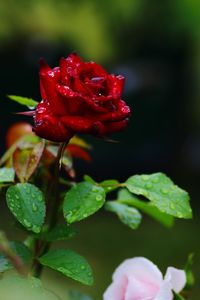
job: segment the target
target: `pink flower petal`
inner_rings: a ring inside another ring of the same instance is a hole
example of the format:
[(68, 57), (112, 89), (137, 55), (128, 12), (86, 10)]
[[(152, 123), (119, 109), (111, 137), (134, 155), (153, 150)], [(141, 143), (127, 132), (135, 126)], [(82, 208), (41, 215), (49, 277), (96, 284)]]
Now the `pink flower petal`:
[(161, 286), (163, 279), (162, 273), (160, 271), (157, 266), (147, 259), (142, 257), (136, 257), (134, 258), (125, 260), (116, 270), (113, 275), (113, 280), (116, 280), (122, 278), (125, 274), (127, 277), (131, 276), (135, 277), (137, 280), (151, 284), (156, 284), (159, 286)]
[(173, 294), (171, 288), (171, 286), (169, 282), (164, 282), (162, 286), (161, 287), (160, 291), (158, 293), (155, 298), (152, 299), (154, 300), (173, 300)]
[(160, 287), (157, 283), (153, 284), (150, 282), (141, 281), (136, 278), (132, 276), (131, 275), (128, 279), (128, 286), (127, 284), (124, 300), (143, 300), (147, 299), (151, 300), (154, 299), (158, 292), (160, 288)]
[(122, 280), (113, 282), (106, 290), (103, 295), (103, 300), (123, 300), (124, 298), (125, 290), (126, 292), (127, 279), (124, 277)]
[(164, 280), (165, 282), (169, 282), (171, 286), (171, 289), (178, 293), (183, 289), (186, 283), (186, 275), (184, 271), (179, 269), (177, 269), (173, 267), (168, 267), (167, 270)]

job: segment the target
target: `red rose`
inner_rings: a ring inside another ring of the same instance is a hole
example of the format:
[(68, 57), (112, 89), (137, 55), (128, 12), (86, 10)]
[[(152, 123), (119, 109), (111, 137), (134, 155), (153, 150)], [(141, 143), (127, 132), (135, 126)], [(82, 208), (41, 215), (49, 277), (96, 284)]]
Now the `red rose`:
[(34, 130), (37, 135), (48, 140), (59, 142), (63, 142), (68, 140), (76, 133), (83, 133), (92, 134), (97, 136), (104, 137), (114, 132), (120, 131), (126, 127), (130, 113), (130, 109), (121, 98), (122, 91), (124, 83), (124, 77), (120, 75), (118, 76), (108, 74), (101, 66), (93, 62), (83, 62), (77, 54), (72, 54), (65, 58), (61, 58), (59, 67), (51, 68), (43, 61), (41, 61), (40, 76), (40, 85), (42, 100), (37, 106), (34, 118), (35, 125)]

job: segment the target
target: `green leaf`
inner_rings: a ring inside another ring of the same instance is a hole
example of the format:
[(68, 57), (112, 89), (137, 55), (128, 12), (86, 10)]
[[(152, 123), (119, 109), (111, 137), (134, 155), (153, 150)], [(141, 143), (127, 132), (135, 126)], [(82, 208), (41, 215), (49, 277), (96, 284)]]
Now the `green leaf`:
[(0, 168), (0, 182), (14, 182), (15, 172), (13, 168)]
[(32, 184), (28, 183), (19, 183), (9, 187), (7, 191), (6, 196), (7, 204), (10, 210), (16, 218), (25, 228), (34, 232), (39, 233), (44, 222), (45, 216), (45, 204), (42, 192), (38, 188)]
[(119, 181), (112, 179), (108, 180), (105, 180), (99, 183), (100, 186), (103, 187), (106, 193), (110, 192), (117, 189), (118, 187), (119, 189)]
[(93, 214), (100, 209), (103, 205), (105, 201), (105, 192), (103, 188), (101, 187), (88, 182), (82, 182), (72, 187), (66, 194), (64, 199), (63, 210), (64, 216), (66, 220), (68, 223), (72, 223), (78, 221), (79, 221)]
[(8, 98), (22, 105), (28, 106), (30, 109), (30, 107), (33, 108), (31, 107), (35, 108), (37, 106), (38, 102), (30, 98), (20, 96), (12, 95), (8, 95)]
[(186, 279), (186, 287), (185, 287), (187, 290), (192, 288), (193, 287), (195, 283), (195, 279), (194, 274), (192, 269), (194, 264), (194, 255), (192, 252), (188, 257), (186, 264), (184, 270), (185, 268), (186, 277), (187, 281)]
[(174, 184), (165, 174), (161, 173), (157, 173), (149, 175), (136, 175), (129, 178), (125, 183), (126, 186), (130, 192), (135, 194), (144, 196), (151, 201), (154, 206), (155, 206), (161, 211), (175, 217), (188, 219), (192, 217), (192, 211), (189, 202), (189, 197), (188, 193)]
[(121, 221), (126, 225), (127, 225), (132, 229), (137, 229), (139, 225), (141, 222), (142, 217), (140, 213), (137, 209), (130, 207), (124, 204), (118, 203), (115, 201), (107, 201), (105, 205), (106, 210), (116, 213)]
[(47, 241), (51, 241), (66, 240), (71, 238), (75, 236), (77, 233), (76, 229), (75, 229), (71, 226), (69, 226), (65, 224), (59, 224), (49, 232), (44, 233), (43, 238)]
[[(28, 263), (31, 260), (32, 256), (30, 250), (21, 242), (19, 242), (13, 241), (9, 243), (10, 247), (14, 252), (17, 255), (21, 258), (24, 263)], [(4, 272), (8, 270), (13, 268), (13, 266), (9, 259), (10, 258), (7, 258), (5, 254), (0, 253), (0, 272)]]
[(54, 293), (45, 289), (42, 285), (41, 281), (37, 278), (31, 277), (33, 276), (24, 277), (14, 273), (8, 273), (3, 275), (0, 281), (0, 294), (1, 299), (6, 300), (14, 300), (28, 300), (61, 300), (61, 298), (59, 297)]
[(121, 189), (118, 194), (118, 202), (123, 203), (136, 208), (145, 213), (154, 219), (159, 222), (163, 225), (167, 227), (172, 227), (174, 223), (174, 217), (165, 213), (162, 213), (159, 209), (154, 206), (153, 206), (151, 202), (146, 202), (142, 201), (137, 197), (129, 192), (128, 190), (124, 188), (125, 189)]
[(88, 175), (84, 175), (83, 180), (84, 178), (84, 181), (94, 184), (97, 184), (94, 179), (90, 176)]
[(91, 300), (93, 299), (89, 296), (85, 294), (78, 292), (80, 291), (74, 290), (72, 290), (68, 292), (68, 296), (70, 300)]
[(49, 267), (55, 270), (60, 272), (66, 276), (67, 276), (84, 284), (88, 285), (92, 285), (93, 283), (93, 277), (91, 268), (85, 258), (84, 258), (75, 252), (71, 250), (67, 249), (53, 249), (41, 257), (39, 259), (40, 263), (45, 266)]

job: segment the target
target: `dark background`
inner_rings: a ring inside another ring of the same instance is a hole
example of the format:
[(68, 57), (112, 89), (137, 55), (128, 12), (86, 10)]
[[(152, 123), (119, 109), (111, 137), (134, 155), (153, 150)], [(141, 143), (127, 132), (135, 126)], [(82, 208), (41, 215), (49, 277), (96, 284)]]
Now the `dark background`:
[[(173, 264), (181, 268), (190, 252), (196, 252), (196, 260), (197, 294), (199, 276), (198, 258), (199, 246), (198, 237), (199, 217), (200, 139), (200, 103), (199, 99), (200, 95), (200, 2), (193, 0), (108, 0), (87, 0), (83, 1), (77, 0), (49, 0), (44, 1), (38, 0), (0, 0), (0, 69), (0, 91), (1, 107), (0, 114), (1, 154), (5, 148), (4, 136), (7, 129), (13, 122), (22, 120), (22, 116), (17, 116), (12, 113), (25, 109), (5, 98), (7, 94), (21, 95), (40, 100), (38, 76), (38, 59), (43, 56), (50, 66), (57, 66), (60, 56), (66, 56), (74, 50), (85, 60), (93, 60), (103, 65), (109, 72), (125, 75), (126, 82), (123, 98), (131, 106), (132, 114), (129, 126), (125, 132), (113, 136), (119, 143), (110, 143), (89, 137), (85, 137), (93, 146), (92, 156), (93, 162), (88, 165), (84, 162), (76, 161), (79, 180), (85, 172), (98, 180), (109, 178), (115, 178), (121, 181), (136, 173), (150, 173), (160, 171), (167, 173), (174, 181), (190, 193), (194, 212), (194, 221), (178, 221), (173, 231), (168, 231), (147, 219), (137, 232), (132, 232), (121, 225), (109, 214), (100, 214), (83, 224), (82, 235), (78, 237), (75, 246), (79, 252), (88, 255), (89, 259), (95, 261), (97, 273), (96, 286), (87, 291), (97, 299), (110, 281), (112, 270), (125, 258), (137, 255), (144, 255), (165, 269), (167, 265)], [(107, 232), (108, 224), (112, 230)], [(193, 300), (198, 298), (195, 292)]]

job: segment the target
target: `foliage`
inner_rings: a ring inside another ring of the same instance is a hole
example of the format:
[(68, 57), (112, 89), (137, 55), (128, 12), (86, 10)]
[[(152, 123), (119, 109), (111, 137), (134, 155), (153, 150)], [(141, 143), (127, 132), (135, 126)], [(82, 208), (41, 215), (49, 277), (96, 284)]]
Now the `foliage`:
[[(34, 133), (27, 134), (22, 133), (13, 143), (0, 160), (0, 190), (7, 203), (8, 208), (15, 220), (28, 235), (25, 241), (8, 241), (4, 233), (0, 233), (0, 272), (2, 273), (13, 268), (23, 275), (30, 273), (33, 277), (24, 281), (24, 286), (29, 285), (32, 279), (34, 285), (37, 281), (34, 277), (40, 277), (43, 267), (48, 267), (70, 278), (86, 285), (92, 285), (94, 281), (92, 268), (84, 257), (71, 249), (60, 247), (51, 248), (51, 245), (59, 241), (65, 241), (76, 236), (77, 232), (71, 224), (84, 220), (103, 209), (116, 214), (122, 223), (134, 230), (139, 227), (144, 213), (165, 226), (172, 227), (175, 219), (192, 219), (189, 194), (179, 187), (166, 175), (162, 173), (135, 175), (131, 176), (124, 183), (114, 179), (107, 179), (97, 183), (91, 176), (85, 175), (83, 181), (78, 183), (75, 180), (75, 172), (73, 162), (73, 152), (69, 145), (76, 145), (75, 157), (77, 157), (77, 149), (81, 149), (78, 157), (87, 160), (87, 151), (92, 147), (79, 137), (73, 137), (67, 146), (64, 142), (59, 144), (44, 140), (34, 135)], [(190, 256), (186, 267), (187, 281), (188, 287), (192, 285), (194, 281), (191, 269), (192, 261), (192, 256)], [(90, 300), (89, 296), (73, 291), (70, 296), (75, 300)], [(29, 107), (30, 99), (13, 97), (14, 100)], [(180, 295), (175, 295), (176, 299), (185, 299)], [(39, 285), (46, 298), (46, 293), (41, 286), (39, 281)], [(82, 150), (86, 151), (83, 156)]]

